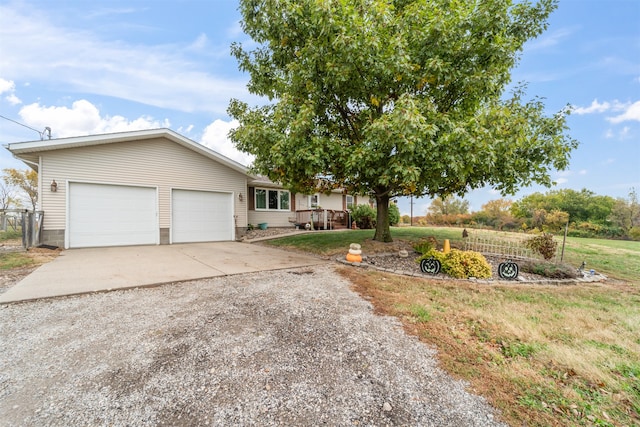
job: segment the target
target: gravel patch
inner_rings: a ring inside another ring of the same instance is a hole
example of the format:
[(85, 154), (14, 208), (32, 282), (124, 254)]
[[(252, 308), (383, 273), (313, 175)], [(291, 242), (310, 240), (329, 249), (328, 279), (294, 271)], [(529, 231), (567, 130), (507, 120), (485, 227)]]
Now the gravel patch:
[(180, 425), (360, 425), (483, 426), (502, 425), (495, 420), (493, 410), (483, 399), (465, 391), (465, 383), (454, 380), (436, 366), (435, 350), (404, 334), (397, 319), (373, 315), (372, 306), (349, 289), (349, 284), (328, 266), (209, 279), (148, 289), (140, 289), (0, 306), (0, 426), (30, 426), (111, 425), (115, 426)]

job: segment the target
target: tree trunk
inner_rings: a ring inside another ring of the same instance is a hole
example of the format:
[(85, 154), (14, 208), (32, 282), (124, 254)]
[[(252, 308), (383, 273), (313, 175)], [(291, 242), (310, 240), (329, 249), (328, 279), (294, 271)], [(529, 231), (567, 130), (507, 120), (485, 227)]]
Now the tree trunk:
[(389, 223), (389, 196), (387, 192), (383, 195), (375, 195), (377, 206), (377, 216), (376, 231), (373, 240), (377, 241), (386, 242), (392, 242)]

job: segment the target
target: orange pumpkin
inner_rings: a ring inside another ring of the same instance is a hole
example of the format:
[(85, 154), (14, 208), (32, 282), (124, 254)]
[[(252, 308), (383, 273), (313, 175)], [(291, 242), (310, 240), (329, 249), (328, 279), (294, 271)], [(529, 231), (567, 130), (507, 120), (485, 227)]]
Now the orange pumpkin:
[(346, 260), (349, 262), (358, 262), (356, 263), (362, 262), (362, 256), (360, 255), (356, 255), (349, 253), (346, 256)]

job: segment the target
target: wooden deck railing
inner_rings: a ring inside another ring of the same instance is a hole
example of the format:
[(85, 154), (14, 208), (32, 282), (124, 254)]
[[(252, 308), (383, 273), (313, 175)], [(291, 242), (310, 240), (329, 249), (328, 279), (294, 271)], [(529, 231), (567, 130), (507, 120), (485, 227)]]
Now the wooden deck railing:
[(313, 224), (313, 229), (318, 229), (329, 230), (334, 229), (349, 228), (349, 212), (347, 211), (324, 209), (311, 209), (307, 210), (299, 210), (295, 211), (295, 215), (289, 219), (289, 222), (301, 227), (305, 227), (306, 224)]

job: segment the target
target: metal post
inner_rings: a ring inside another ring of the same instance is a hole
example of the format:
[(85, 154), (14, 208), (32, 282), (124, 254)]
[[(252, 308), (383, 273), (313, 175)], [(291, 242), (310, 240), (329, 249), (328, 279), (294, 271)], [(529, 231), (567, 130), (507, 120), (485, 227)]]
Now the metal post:
[(563, 260), (565, 249), (565, 244), (568, 232), (568, 226), (569, 222), (568, 220), (565, 226), (565, 230), (563, 239), (561, 255), (560, 262), (563, 262)]

